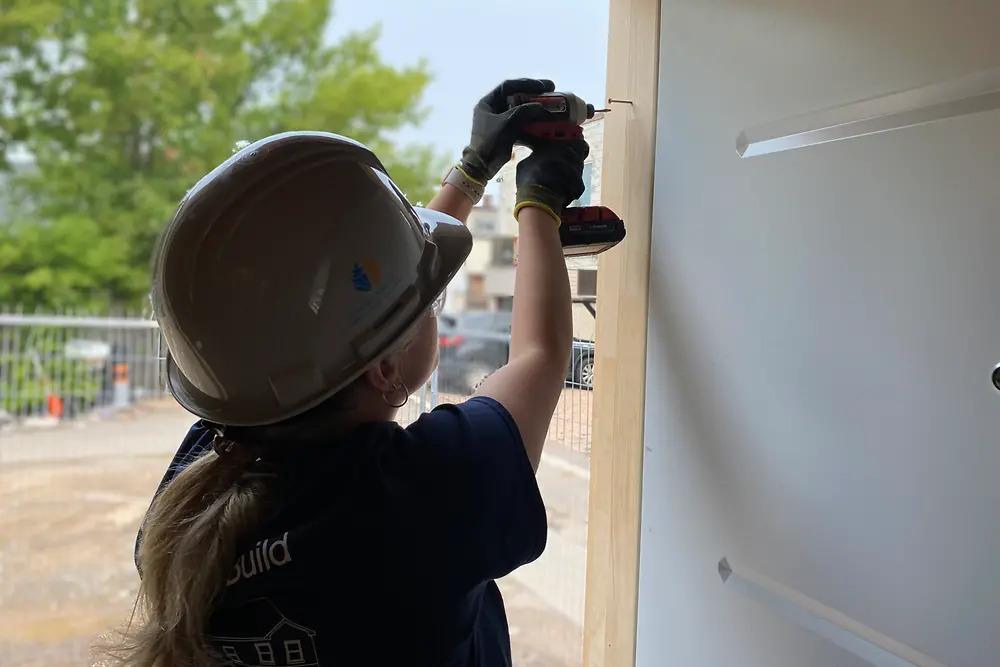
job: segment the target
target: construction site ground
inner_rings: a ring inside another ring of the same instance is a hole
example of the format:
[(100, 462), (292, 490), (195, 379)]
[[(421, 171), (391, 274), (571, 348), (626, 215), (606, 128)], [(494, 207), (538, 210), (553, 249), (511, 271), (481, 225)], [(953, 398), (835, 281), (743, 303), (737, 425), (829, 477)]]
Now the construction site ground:
[[(90, 650), (96, 638), (120, 626), (130, 614), (139, 582), (131, 559), (135, 532), (172, 453), (193, 419), (166, 399), (116, 413), (48, 427), (22, 428), (0, 433), (0, 664), (4, 667), (65, 667), (96, 664)], [(500, 581), (510, 620), (515, 666), (550, 667), (580, 664), (585, 558), (588, 472), (586, 456), (550, 442), (538, 476), (549, 517), (549, 544), (542, 558)]]

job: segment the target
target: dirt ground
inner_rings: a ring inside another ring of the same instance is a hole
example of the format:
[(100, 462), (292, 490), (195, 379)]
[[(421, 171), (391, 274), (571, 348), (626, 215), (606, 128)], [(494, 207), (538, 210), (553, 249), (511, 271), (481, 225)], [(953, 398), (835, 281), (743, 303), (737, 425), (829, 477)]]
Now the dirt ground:
[(94, 638), (128, 618), (139, 582), (129, 558), (136, 530), (164, 468), (162, 457), (134, 457), (66, 462), (9, 464), (0, 469), (0, 610), (0, 664), (9, 667), (34, 665), (56, 667), (90, 665), (89, 648)]
[[(75, 425), (64, 430), (73, 447), (62, 447), (59, 429), (33, 436), (0, 434), (0, 529), (0, 667), (75, 667), (95, 664), (90, 651), (95, 638), (128, 620), (139, 582), (131, 559), (134, 534), (170, 456), (166, 443), (176, 444), (190, 419), (170, 406), (135, 412), (88, 426)], [(580, 623), (556, 609), (544, 591), (532, 589), (532, 579), (509, 577), (501, 582), (510, 620), (515, 664), (530, 667), (553, 667), (580, 664)], [(585, 544), (585, 520), (578, 516), (586, 501), (584, 477), (565, 472), (579, 461), (548, 468), (550, 494), (544, 487), (552, 530), (564, 530), (574, 544)], [(132, 429), (150, 433), (146, 426), (155, 426), (163, 442), (144, 445), (144, 453), (121, 456), (101, 448), (116, 443), (115, 432), (126, 442)], [(51, 453), (64, 450), (82, 458), (63, 460)], [(94, 432), (100, 432), (100, 446), (86, 446)], [(557, 507), (563, 502), (574, 504), (571, 509)]]

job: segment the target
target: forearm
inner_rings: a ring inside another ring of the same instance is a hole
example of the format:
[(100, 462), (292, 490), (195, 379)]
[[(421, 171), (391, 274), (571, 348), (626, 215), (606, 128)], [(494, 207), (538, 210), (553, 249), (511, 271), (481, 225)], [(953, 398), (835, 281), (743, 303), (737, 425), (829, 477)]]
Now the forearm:
[[(519, 231), (509, 361), (479, 385), (476, 394), (497, 400), (512, 416), (532, 466), (537, 470), (551, 418), (563, 388), (572, 342), (572, 319), (569, 283), (556, 219), (543, 208), (558, 212), (583, 192), (583, 163), (590, 149), (581, 138), (567, 141), (539, 141), (531, 144), (532, 153), (518, 163), (516, 176)], [(524, 138), (528, 125), (548, 118), (548, 112), (541, 104), (531, 103), (510, 107), (508, 98), (515, 93), (538, 95), (555, 90), (552, 81), (523, 79), (506, 81), (481, 100), (474, 112), (472, 140), (463, 152), (461, 173), (479, 184), (488, 180), (509, 160), (514, 143)], [(448, 178), (457, 178), (453, 170)]]
[(445, 183), (438, 191), (428, 204), (427, 208), (447, 214), (465, 223), (473, 207), (472, 200), (460, 190), (452, 185)]
[(532, 467), (537, 471), (552, 414), (556, 408), (565, 378), (572, 337), (571, 303), (568, 279), (556, 223), (549, 214), (538, 208), (526, 207), (519, 212), (518, 264), (516, 270), (510, 352), (508, 363), (485, 380), (478, 390), (478, 394), (493, 397), (506, 407), (515, 420)]
[(570, 291), (566, 267), (556, 221), (542, 209), (528, 206), (519, 212), (518, 261), (516, 270), (510, 352), (510, 361), (527, 354), (538, 355), (543, 364), (551, 364), (560, 381), (567, 365), (572, 341), (572, 317)]

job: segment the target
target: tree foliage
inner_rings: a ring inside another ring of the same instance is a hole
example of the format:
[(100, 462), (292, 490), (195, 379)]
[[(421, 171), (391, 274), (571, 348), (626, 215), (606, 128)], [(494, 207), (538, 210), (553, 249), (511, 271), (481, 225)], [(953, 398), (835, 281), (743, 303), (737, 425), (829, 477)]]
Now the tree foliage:
[[(376, 51), (377, 28), (352, 34), (332, 45), (322, 37), (332, 13), (329, 0), (0, 0), (0, 168), (5, 167), (12, 200), (0, 227), (0, 303), (19, 302), (29, 307), (136, 305), (148, 289), (148, 259), (158, 233), (189, 186), (232, 152), (234, 143), (292, 129), (318, 129), (342, 133), (366, 143), (376, 151), (402, 189), (413, 199), (428, 199), (439, 164), (428, 147), (394, 148), (391, 131), (420, 119), (419, 98), (430, 77), (423, 62), (399, 69), (383, 62)], [(9, 170), (13, 157), (30, 155), (30, 168)]]

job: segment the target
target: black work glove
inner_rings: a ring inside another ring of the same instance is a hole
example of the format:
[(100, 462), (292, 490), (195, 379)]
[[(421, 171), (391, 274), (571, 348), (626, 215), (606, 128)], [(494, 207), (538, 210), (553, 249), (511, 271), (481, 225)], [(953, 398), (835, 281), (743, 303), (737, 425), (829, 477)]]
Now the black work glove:
[(549, 212), (558, 222), (560, 212), (574, 200), (581, 196), (585, 189), (583, 178), (584, 161), (589, 154), (589, 145), (581, 138), (567, 141), (547, 140), (532, 142), (532, 154), (517, 164), (516, 181), (517, 187), (515, 217), (521, 209), (527, 206), (536, 206)]
[(546, 119), (548, 112), (539, 104), (523, 104), (508, 110), (508, 96), (520, 93), (537, 94), (554, 91), (553, 81), (530, 79), (506, 80), (481, 99), (474, 109), (470, 143), (463, 151), (461, 166), (468, 176), (485, 185), (510, 158), (514, 142), (520, 137), (522, 129), (531, 122)]

